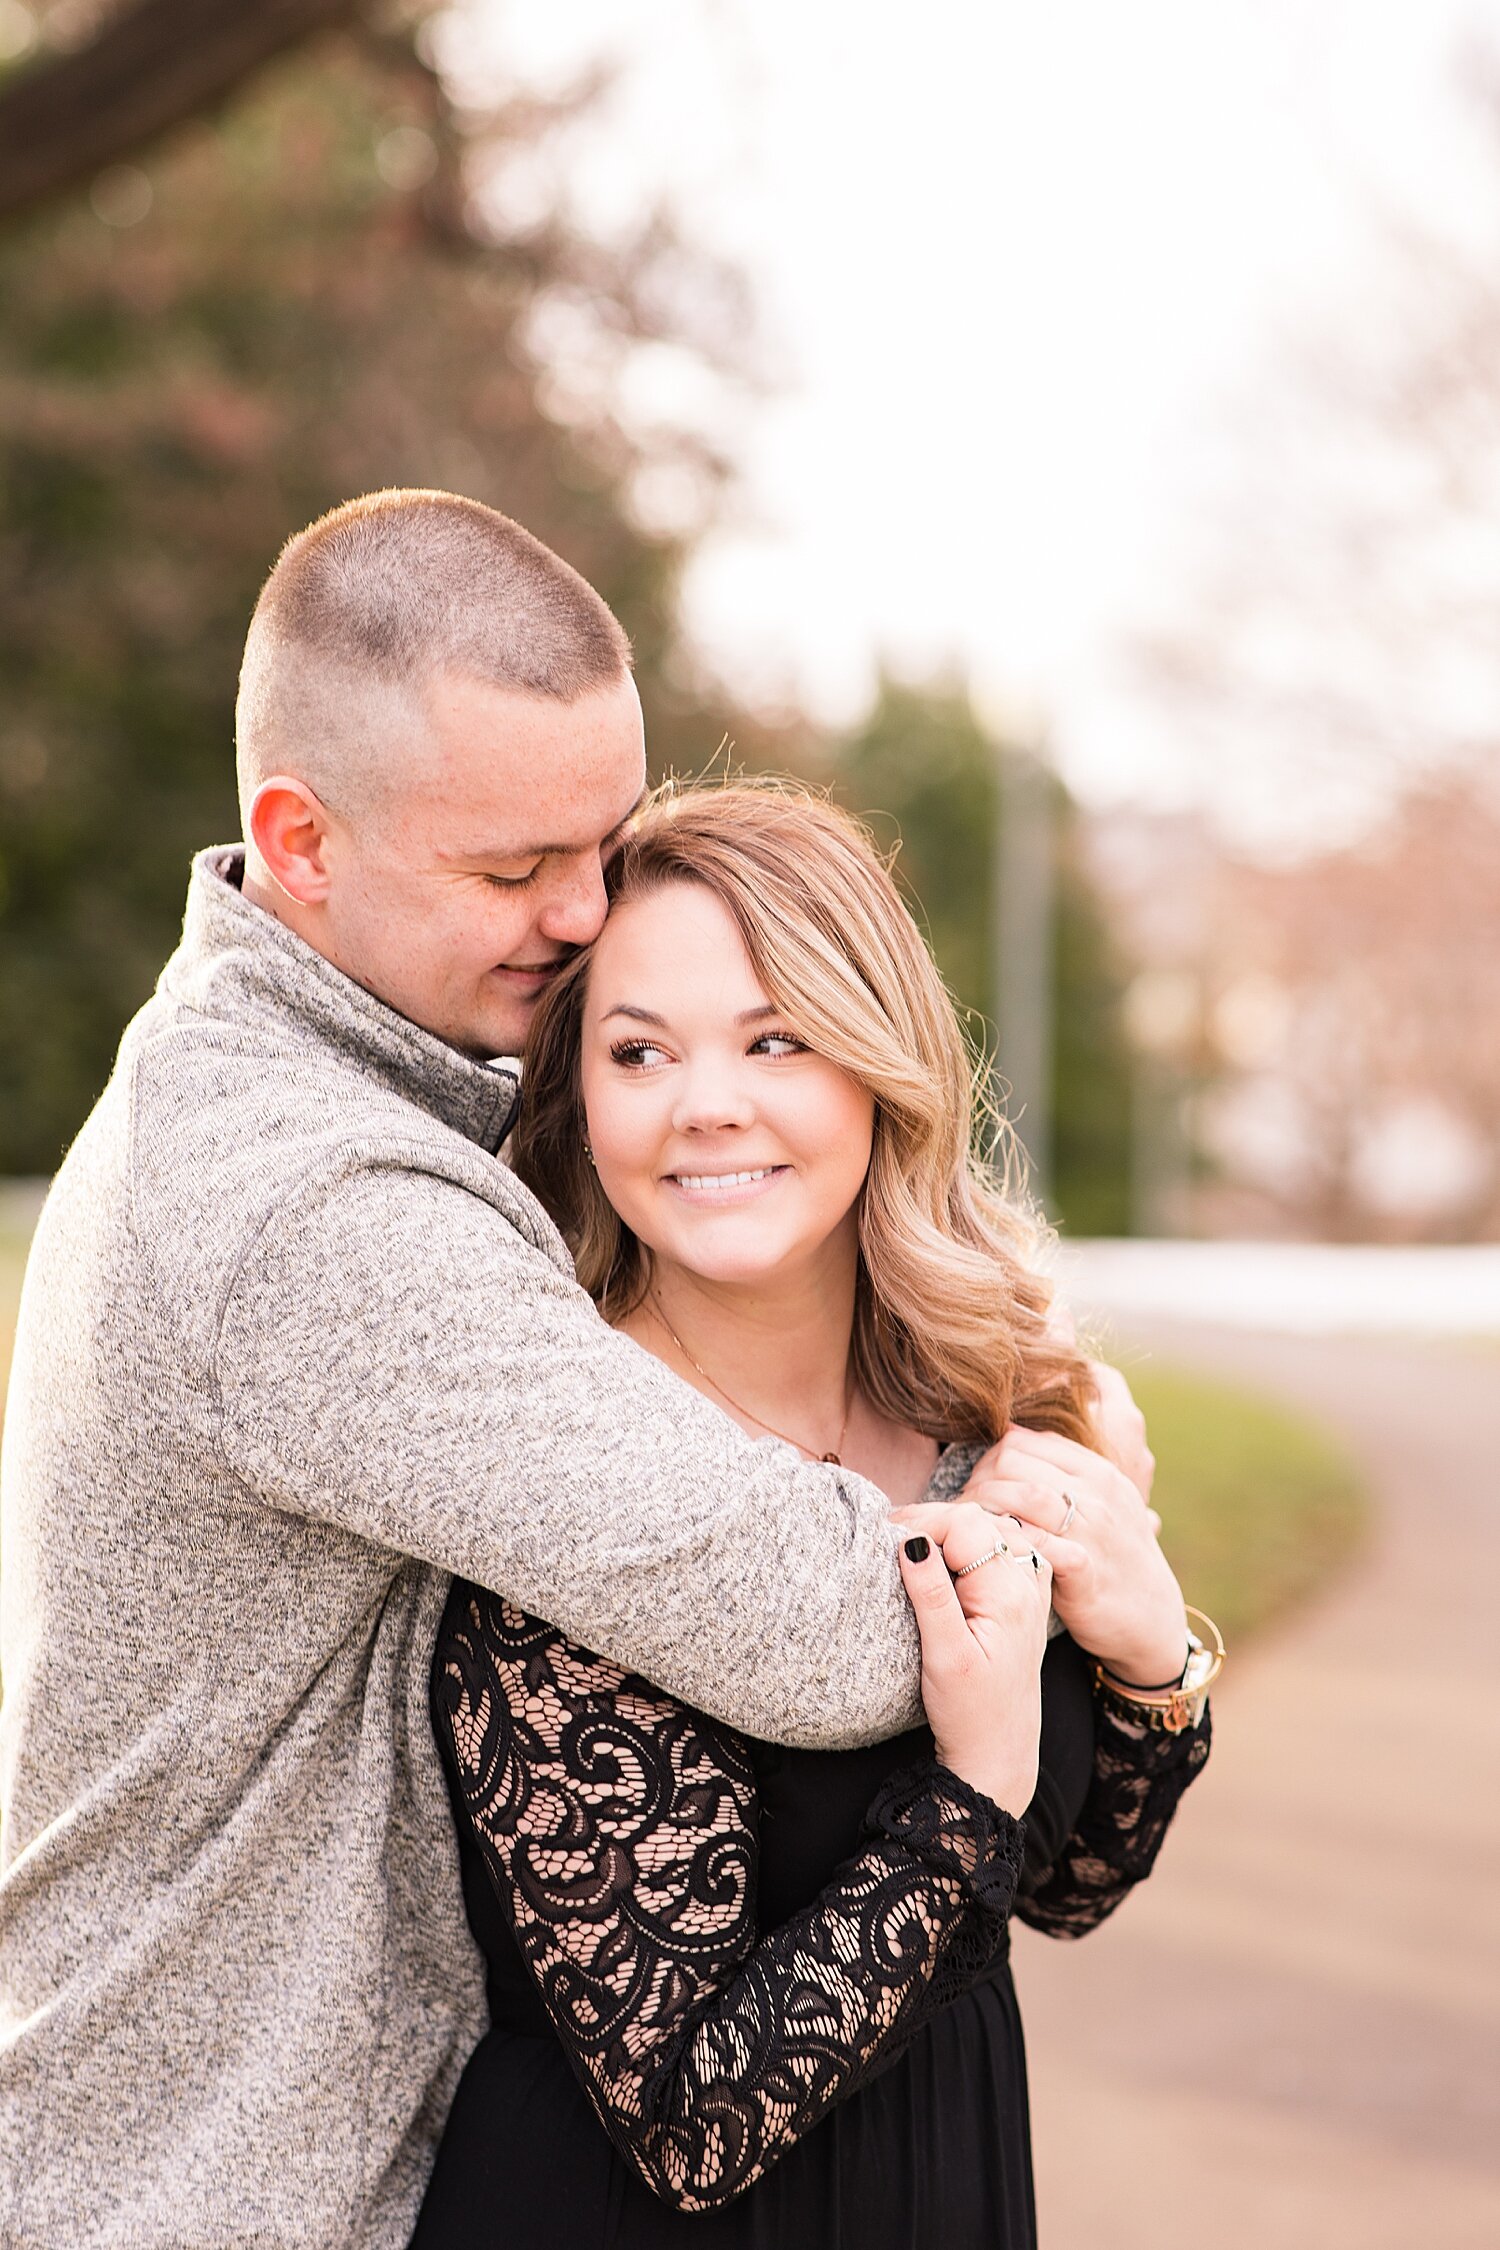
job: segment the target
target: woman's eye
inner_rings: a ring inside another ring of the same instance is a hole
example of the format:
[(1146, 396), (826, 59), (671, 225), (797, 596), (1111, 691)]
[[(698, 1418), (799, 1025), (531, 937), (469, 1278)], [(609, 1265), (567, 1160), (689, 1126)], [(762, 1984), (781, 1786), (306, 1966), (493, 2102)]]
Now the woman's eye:
[(655, 1067), (670, 1060), (665, 1050), (650, 1041), (637, 1040), (622, 1042), (611, 1046), (610, 1052), (612, 1061), (628, 1069), (643, 1069)]
[(751, 1052), (762, 1052), (774, 1057), (809, 1052), (805, 1043), (791, 1034), (777, 1032), (763, 1034), (753, 1045)]

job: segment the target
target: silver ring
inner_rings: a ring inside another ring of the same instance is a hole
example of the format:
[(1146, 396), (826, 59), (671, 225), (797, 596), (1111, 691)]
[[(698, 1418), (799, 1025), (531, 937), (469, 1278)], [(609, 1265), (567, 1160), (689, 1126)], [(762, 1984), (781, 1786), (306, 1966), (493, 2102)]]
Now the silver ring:
[(1061, 1525), (1056, 1536), (1065, 1536), (1075, 1515), (1079, 1514), (1076, 1501), (1071, 1495), (1065, 1492), (1063, 1496), (1067, 1503), (1066, 1511)]
[(988, 1553), (961, 1567), (953, 1573), (955, 1582), (993, 1560), (1009, 1553), (1008, 1547), (1003, 1542), (992, 1548)]

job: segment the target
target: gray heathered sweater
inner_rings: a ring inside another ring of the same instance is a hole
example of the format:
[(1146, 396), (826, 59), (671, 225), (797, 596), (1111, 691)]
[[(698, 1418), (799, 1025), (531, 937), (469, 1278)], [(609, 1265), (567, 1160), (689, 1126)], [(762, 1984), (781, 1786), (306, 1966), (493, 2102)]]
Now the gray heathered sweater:
[(918, 1716), (916, 1646), (879, 1494), (852, 1477), (756, 1442), (595, 1315), (546, 1216), (494, 1156), (514, 1103), (514, 1078), (463, 1057), (386, 1009), (239, 894), (237, 859), (221, 851), (195, 864), (183, 943), (124, 1040), (115, 1074), (52, 1188), (27, 1273), (5, 1438), (0, 1664), (0, 2244), (395, 2246), (406, 2241), (456, 2078), (485, 2020), (480, 1966), (464, 1923), (447, 1800), (429, 1727), (426, 1675), (449, 1572), (468, 1575), (756, 1735), (833, 1747), (890, 1733)]

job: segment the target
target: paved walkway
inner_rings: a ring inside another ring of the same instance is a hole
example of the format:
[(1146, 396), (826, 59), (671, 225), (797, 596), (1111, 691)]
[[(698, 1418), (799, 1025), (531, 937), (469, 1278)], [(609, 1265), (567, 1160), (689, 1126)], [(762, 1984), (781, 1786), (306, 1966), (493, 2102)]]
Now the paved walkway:
[(1042, 2250), (1164, 2250), (1196, 2242), (1240, 2250), (1491, 2250), (1500, 2245), (1500, 1350), (1170, 1331), (1152, 1328), (1163, 1357), (1194, 1359), (1309, 1405), (1344, 1432), (1369, 1469), (1381, 1517), (1369, 1556), (1312, 1611), (1234, 1662), (1217, 1694), (1215, 1758), (1183, 1808), (1154, 1879), (1104, 1928), (1074, 1948), (1019, 1934), (1015, 1967), (1029, 2030)]

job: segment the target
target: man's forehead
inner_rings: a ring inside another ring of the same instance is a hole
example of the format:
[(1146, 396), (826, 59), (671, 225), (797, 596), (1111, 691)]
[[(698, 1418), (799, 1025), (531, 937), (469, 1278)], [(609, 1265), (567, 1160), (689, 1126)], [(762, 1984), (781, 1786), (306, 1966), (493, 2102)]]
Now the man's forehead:
[(440, 859), (465, 864), (571, 855), (592, 850), (620, 836), (646, 793), (642, 788), (610, 818), (607, 812), (592, 808), (584, 817), (557, 822), (550, 828), (528, 825), (527, 808), (518, 808), (513, 822), (487, 824), (461, 830), (436, 846)]
[(624, 824), (644, 790), (645, 770), (638, 701), (627, 675), (623, 690), (562, 705), (448, 678), (435, 684), (438, 715), (427, 782), (424, 826), (445, 859), (479, 862), (591, 851)]
[(539, 757), (550, 765), (605, 739), (640, 738), (642, 723), (639, 696), (632, 676), (628, 671), (569, 700), (512, 688), (452, 672), (435, 672), (422, 684), (422, 702), (437, 739), (447, 750), (461, 754), (508, 752), (524, 759)]

